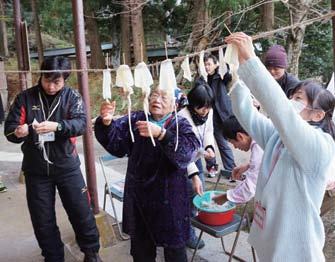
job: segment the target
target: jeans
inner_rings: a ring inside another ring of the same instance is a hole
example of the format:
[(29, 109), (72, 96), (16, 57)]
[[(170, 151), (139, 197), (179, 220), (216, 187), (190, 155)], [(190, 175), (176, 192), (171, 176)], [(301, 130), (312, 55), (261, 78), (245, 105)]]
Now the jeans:
[(214, 135), (220, 154), (224, 169), (231, 171), (235, 166), (234, 157), (231, 149), (229, 146), (227, 141), (224, 137), (221, 131), (222, 128), (219, 122), (218, 121), (214, 121)]
[(60, 232), (56, 222), (55, 203), (56, 187), (57, 187), (62, 203), (74, 230), (77, 242), (82, 252), (99, 252), (99, 235), (94, 216), (92, 211), (89, 206), (88, 197), (84, 180), (81, 173), (80, 169), (71, 172), (59, 175), (42, 176), (31, 174), (25, 174), (26, 188), (26, 194), (28, 206), (35, 235), (39, 245), (42, 250), (42, 254), (48, 262), (64, 261), (64, 246), (60, 236)]

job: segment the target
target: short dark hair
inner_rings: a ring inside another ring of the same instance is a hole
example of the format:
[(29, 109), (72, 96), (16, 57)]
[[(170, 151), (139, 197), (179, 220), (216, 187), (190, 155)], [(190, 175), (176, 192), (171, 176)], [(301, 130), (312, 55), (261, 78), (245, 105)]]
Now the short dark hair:
[(222, 122), (220, 133), (221, 131), (223, 135), (226, 139), (232, 139), (236, 140), (237, 134), (239, 132), (248, 135), (248, 134), (243, 128), (238, 121), (235, 116), (230, 116), (230, 117)]
[(205, 53), (204, 58), (204, 62), (206, 62), (210, 59), (212, 59), (213, 60), (214, 64), (218, 63), (218, 61), (217, 57), (210, 53)]
[(188, 105), (188, 107), (194, 108), (199, 109), (197, 108), (208, 107), (212, 107), (214, 103), (214, 96), (213, 92), (210, 87), (206, 82), (202, 81), (196, 81), (193, 88), (191, 89), (187, 95)]
[(56, 56), (52, 57), (49, 57), (45, 58), (41, 66), (41, 70), (69, 70), (64, 72), (59, 72), (41, 73), (41, 77), (43, 76), (48, 79), (52, 81), (58, 78), (63, 77), (65, 81), (69, 76), (70, 75), (71, 65), (70, 61), (66, 58), (61, 56)]

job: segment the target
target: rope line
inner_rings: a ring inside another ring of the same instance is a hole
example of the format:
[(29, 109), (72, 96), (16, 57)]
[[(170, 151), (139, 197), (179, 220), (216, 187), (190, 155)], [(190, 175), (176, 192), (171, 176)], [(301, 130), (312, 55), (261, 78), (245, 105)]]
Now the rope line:
[[(272, 36), (276, 33), (289, 30), (289, 29), (293, 29), (300, 26), (305, 26), (316, 22), (322, 20), (326, 20), (331, 19), (335, 14), (335, 10), (321, 16), (303, 21), (303, 22), (293, 24), (289, 26), (282, 27), (277, 29), (265, 32), (262, 32), (251, 37), (255, 40)], [(28, 71), (24, 70), (6, 70), (0, 71), (0, 73), (8, 74), (11, 73), (30, 73), (34, 74), (47, 73), (60, 72), (58, 73), (71, 72), (83, 73), (86, 72), (102, 72), (106, 69), (93, 69), (85, 68), (83, 69), (59, 70), (32, 70)], [(191, 58), (199, 55), (201, 51), (180, 56), (170, 59), (174, 62), (179, 62), (184, 60), (187, 55)], [(205, 49), (206, 52), (218, 51), (219, 49), (227, 46), (227, 44), (221, 45)], [(155, 67), (161, 64), (162, 60), (158, 62), (153, 63), (146, 65), (149, 67)], [(117, 69), (108, 69), (112, 72), (116, 72)], [(131, 69), (135, 69), (134, 65)]]

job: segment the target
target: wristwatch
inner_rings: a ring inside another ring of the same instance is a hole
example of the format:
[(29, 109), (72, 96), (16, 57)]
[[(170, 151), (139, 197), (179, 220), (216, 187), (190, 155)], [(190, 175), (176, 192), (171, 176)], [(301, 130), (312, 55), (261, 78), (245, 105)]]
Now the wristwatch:
[(58, 123), (57, 128), (58, 133), (59, 132), (62, 131), (63, 127), (61, 123)]

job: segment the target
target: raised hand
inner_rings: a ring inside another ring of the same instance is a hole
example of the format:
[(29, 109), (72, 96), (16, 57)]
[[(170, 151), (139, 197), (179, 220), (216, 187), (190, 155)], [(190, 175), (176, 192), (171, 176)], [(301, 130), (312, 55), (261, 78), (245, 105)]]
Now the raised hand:
[(225, 42), (229, 44), (233, 44), (237, 47), (238, 51), (239, 63), (242, 64), (250, 58), (256, 56), (254, 50), (254, 48), (252, 44), (252, 38), (244, 33), (242, 32), (236, 32), (238, 33), (233, 33), (225, 38)]
[(115, 112), (116, 105), (115, 101), (110, 102), (106, 101), (105, 101), (101, 104), (100, 109), (100, 115), (102, 119), (103, 123), (103, 124), (107, 126), (111, 124), (112, 119)]

